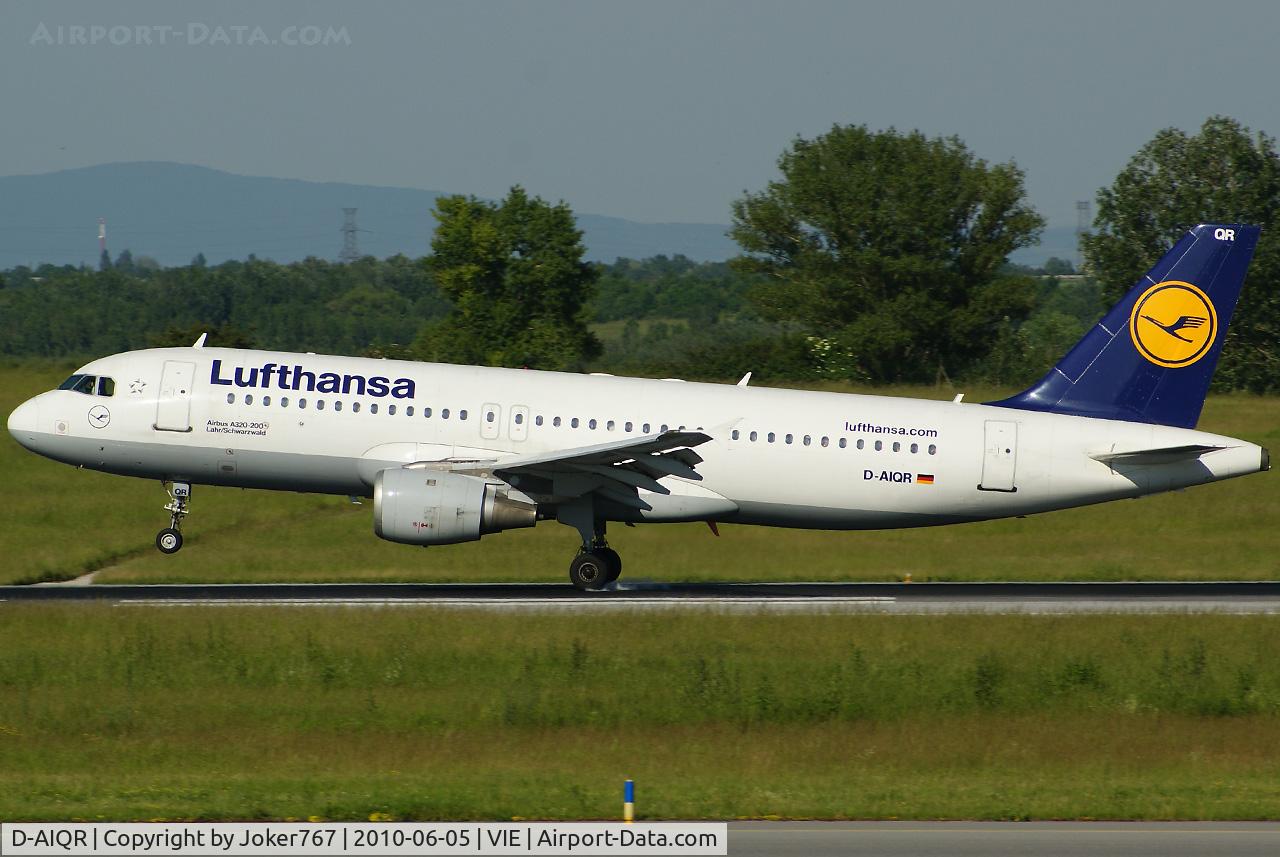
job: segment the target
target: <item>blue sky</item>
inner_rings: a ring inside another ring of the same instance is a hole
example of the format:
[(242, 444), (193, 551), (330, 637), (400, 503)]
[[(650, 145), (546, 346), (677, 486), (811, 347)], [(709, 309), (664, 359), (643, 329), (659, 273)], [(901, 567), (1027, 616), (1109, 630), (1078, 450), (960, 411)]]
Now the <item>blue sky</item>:
[[(994, 162), (1013, 158), (1025, 169), (1031, 201), (1054, 226), (1075, 224), (1075, 200), (1088, 199), (1161, 127), (1195, 128), (1211, 113), (1230, 114), (1256, 130), (1280, 133), (1279, 56), (1280, 4), (1259, 2), (897, 2), (889, 3), (610, 3), (9, 3), (0, 6), (0, 101), (5, 119), (0, 175), (33, 173), (114, 161), (161, 160), (200, 164), (245, 174), (424, 188), (499, 197), (513, 182), (584, 211), (648, 221), (728, 222), (730, 201), (774, 177), (776, 158), (795, 135), (813, 136), (840, 122), (959, 135), (978, 155)], [(70, 27), (103, 27), (96, 44), (73, 43)], [(280, 44), (316, 34), (336, 30), (336, 44)], [(262, 37), (277, 44), (234, 44)]]

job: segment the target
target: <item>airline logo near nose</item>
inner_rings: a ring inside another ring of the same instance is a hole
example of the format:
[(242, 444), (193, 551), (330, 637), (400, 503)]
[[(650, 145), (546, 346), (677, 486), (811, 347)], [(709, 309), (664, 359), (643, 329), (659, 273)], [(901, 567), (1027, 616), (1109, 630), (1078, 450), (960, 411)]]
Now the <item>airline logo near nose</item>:
[(1129, 331), (1135, 347), (1149, 361), (1162, 367), (1179, 368), (1193, 365), (1207, 353), (1215, 340), (1218, 326), (1216, 311), (1210, 298), (1198, 287), (1182, 281), (1165, 281), (1148, 288), (1134, 305), (1129, 322)]

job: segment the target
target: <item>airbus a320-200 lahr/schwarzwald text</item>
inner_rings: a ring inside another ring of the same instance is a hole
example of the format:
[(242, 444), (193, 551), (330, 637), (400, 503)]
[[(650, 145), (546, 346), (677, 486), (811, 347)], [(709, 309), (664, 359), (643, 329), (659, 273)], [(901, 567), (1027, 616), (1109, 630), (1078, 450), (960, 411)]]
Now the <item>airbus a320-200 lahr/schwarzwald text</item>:
[(156, 537), (160, 551), (176, 552), (195, 483), (373, 497), (373, 531), (383, 539), (415, 545), (447, 545), (553, 518), (578, 530), (583, 544), (570, 565), (570, 579), (580, 589), (601, 589), (621, 573), (621, 559), (606, 543), (606, 523), (707, 521), (818, 529), (868, 529), (928, 526), (1025, 515), (1186, 487), (1270, 469), (1268, 451), (1248, 442), (1194, 430), (1258, 236), (1254, 226), (1208, 223), (1191, 229), (1041, 381), (1013, 398), (981, 404), (762, 388), (736, 386), (205, 347), (155, 349), (123, 353), (92, 361), (55, 389), (24, 402), (8, 418), (8, 430), (26, 448), (61, 462), (116, 474), (159, 479), (170, 492), (169, 526)]

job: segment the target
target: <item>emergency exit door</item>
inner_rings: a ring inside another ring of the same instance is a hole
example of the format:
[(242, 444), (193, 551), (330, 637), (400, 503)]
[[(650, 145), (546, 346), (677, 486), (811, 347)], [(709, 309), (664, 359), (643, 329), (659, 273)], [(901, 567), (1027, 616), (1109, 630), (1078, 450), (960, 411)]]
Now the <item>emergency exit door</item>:
[(1000, 421), (986, 421), (985, 426), (985, 439), (982, 478), (978, 488), (982, 490), (1009, 492), (1016, 492), (1015, 478), (1017, 445), (1017, 426), (1016, 422)]
[(157, 403), (156, 419), (154, 426), (155, 430), (182, 432), (189, 432), (193, 429), (190, 424), (190, 401), (195, 367), (195, 363), (176, 361), (166, 361), (164, 365)]

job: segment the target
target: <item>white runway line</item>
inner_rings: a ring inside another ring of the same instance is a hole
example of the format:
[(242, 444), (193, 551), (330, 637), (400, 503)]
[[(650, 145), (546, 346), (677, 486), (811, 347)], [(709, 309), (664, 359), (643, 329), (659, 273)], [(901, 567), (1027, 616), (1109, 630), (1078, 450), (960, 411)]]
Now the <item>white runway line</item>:
[(117, 606), (170, 607), (215, 606), (393, 608), (423, 608), (496, 612), (586, 612), (687, 611), (772, 614), (777, 613), (873, 613), (899, 615), (961, 614), (995, 615), (1164, 614), (1191, 614), (1280, 615), (1280, 599), (1239, 600), (1197, 599), (995, 600), (991, 601), (903, 599), (887, 596), (855, 597), (802, 597), (788, 598), (718, 597), (610, 598), (606, 595), (599, 598), (392, 598), (370, 599), (340, 598), (218, 598), (162, 599), (142, 601), (123, 600), (112, 602)]

